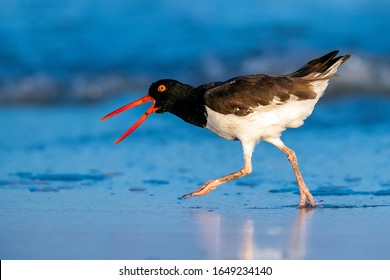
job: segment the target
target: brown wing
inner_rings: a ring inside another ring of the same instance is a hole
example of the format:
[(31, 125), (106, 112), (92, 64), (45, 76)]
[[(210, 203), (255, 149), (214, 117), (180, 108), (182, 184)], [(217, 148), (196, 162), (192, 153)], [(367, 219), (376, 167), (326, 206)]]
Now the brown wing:
[(282, 105), (293, 96), (300, 100), (312, 99), (316, 97), (316, 93), (312, 91), (307, 81), (299, 79), (286, 77), (287, 76), (275, 77), (260, 74), (258, 75), (243, 76), (231, 79), (219, 85), (209, 88), (205, 93), (205, 102), (208, 107), (213, 110), (223, 114), (233, 114), (243, 116), (251, 113), (253, 108), (260, 106), (266, 106), (272, 104), (276, 97), (278, 105)]

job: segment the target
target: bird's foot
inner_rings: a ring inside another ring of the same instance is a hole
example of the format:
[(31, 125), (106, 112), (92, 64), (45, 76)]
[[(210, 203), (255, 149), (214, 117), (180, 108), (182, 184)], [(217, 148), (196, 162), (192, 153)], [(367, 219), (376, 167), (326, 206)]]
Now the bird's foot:
[(315, 208), (319, 205), (315, 203), (313, 204), (308, 201), (306, 201), (306, 202), (302, 204), (303, 203), (299, 203), (297, 206), (298, 209), (313, 208)]
[(315, 202), (314, 198), (311, 193), (308, 190), (304, 192), (301, 192), (300, 197), (300, 201), (296, 208), (298, 208), (302, 209), (303, 208), (314, 208), (318, 205)]
[(183, 195), (182, 198), (189, 198), (195, 196), (202, 196), (207, 194), (211, 191), (215, 189), (220, 184), (219, 180), (209, 180), (197, 189), (194, 191), (188, 194)]

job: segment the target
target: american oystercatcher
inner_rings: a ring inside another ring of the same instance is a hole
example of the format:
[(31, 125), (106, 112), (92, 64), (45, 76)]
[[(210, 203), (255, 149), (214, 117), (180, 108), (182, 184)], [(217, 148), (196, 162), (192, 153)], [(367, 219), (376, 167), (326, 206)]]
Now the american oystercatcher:
[(333, 51), (319, 58), (312, 60), (293, 73), (283, 76), (274, 76), (259, 74), (235, 77), (224, 82), (213, 82), (195, 87), (169, 79), (163, 79), (151, 84), (147, 95), (122, 107), (103, 117), (102, 121), (126, 110), (145, 103), (151, 101), (152, 105), (133, 126), (128, 129), (115, 143), (119, 143), (132, 132), (152, 113), (160, 113), (169, 112), (189, 123), (207, 129), (228, 140), (240, 140), (243, 149), (244, 165), (240, 170), (219, 178), (208, 181), (194, 191), (182, 197), (186, 198), (197, 196), (203, 196), (220, 185), (251, 173), (252, 169), (251, 159), (254, 148), (258, 142), (263, 141), (273, 144), (285, 154), (290, 162), (296, 177), (300, 193), (300, 201), (297, 207), (316, 206), (315, 201), (304, 181), (298, 164), (295, 152), (284, 144), (280, 138), (283, 131), (287, 128), (296, 128), (302, 126), (304, 121), (312, 112), (317, 102), (324, 92), (330, 79), (334, 77), (339, 66), (348, 59), (349, 55), (335, 57), (339, 51)]

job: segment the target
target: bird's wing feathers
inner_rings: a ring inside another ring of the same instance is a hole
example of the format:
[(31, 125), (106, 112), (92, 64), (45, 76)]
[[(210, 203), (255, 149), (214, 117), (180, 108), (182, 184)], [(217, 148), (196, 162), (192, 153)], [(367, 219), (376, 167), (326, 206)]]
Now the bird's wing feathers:
[(205, 93), (205, 102), (208, 107), (213, 110), (223, 114), (233, 114), (243, 116), (251, 113), (253, 108), (260, 106), (267, 106), (272, 104), (277, 105), (282, 105), (294, 95), (297, 100), (312, 99), (316, 97), (316, 93), (308, 89), (306, 82), (301, 80), (290, 78), (284, 76), (278, 77), (274, 77), (266, 75), (252, 75), (250, 76), (244, 76), (231, 79), (223, 83), (210, 84), (204, 85)]

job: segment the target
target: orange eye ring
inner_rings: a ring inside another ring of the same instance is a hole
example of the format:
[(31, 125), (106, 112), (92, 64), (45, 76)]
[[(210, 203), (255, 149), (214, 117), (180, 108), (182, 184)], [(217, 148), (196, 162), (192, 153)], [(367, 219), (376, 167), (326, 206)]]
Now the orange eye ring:
[(159, 92), (163, 92), (166, 91), (166, 86), (162, 84), (160, 85), (159, 85), (157, 89)]

